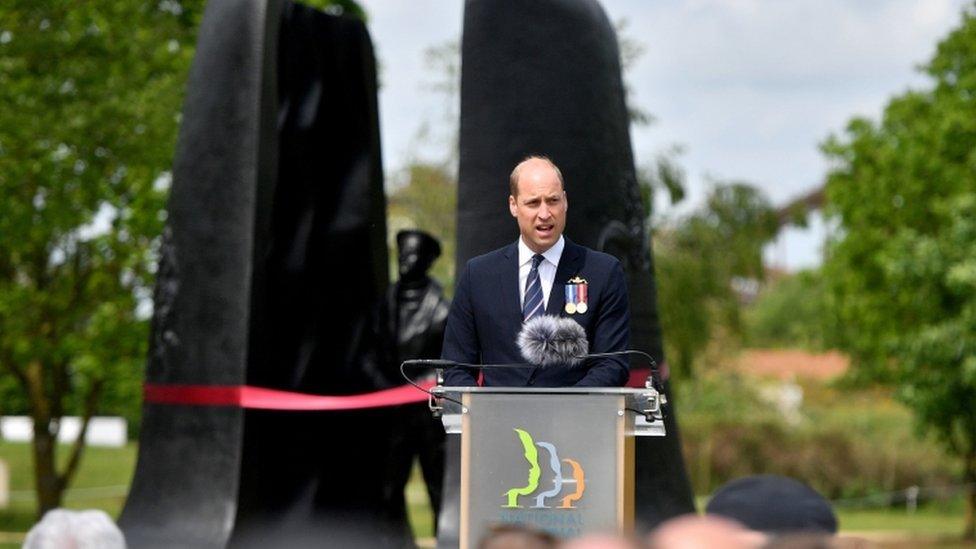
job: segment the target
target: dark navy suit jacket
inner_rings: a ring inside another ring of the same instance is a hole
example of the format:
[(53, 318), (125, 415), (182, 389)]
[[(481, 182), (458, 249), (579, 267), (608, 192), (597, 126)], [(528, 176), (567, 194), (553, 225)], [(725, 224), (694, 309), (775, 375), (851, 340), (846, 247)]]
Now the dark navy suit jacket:
[[(475, 364), (498, 364), (525, 363), (515, 342), (522, 325), (520, 298), (517, 242), (470, 260), (460, 276), (447, 322), (442, 358), (457, 362)], [(566, 239), (546, 308), (546, 314), (572, 318), (585, 329), (591, 353), (625, 350), (629, 343), (629, 308), (626, 282), (620, 262), (612, 256), (577, 245)], [(575, 367), (495, 369), (484, 369), (484, 386), (521, 386), (554, 387), (577, 386), (623, 386), (629, 377), (626, 358), (590, 359)], [(577, 275), (588, 282), (588, 308), (586, 313), (569, 315), (564, 310), (565, 302), (564, 285)], [(472, 368), (451, 368), (445, 374), (445, 386), (477, 386), (477, 370)]]

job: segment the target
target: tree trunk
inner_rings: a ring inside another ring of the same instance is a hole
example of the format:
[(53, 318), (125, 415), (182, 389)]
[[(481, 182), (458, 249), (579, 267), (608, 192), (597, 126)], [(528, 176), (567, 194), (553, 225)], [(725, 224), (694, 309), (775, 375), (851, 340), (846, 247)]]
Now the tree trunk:
[(56, 465), (56, 457), (57, 445), (56, 434), (51, 432), (51, 401), (44, 392), (44, 366), (38, 361), (31, 361), (26, 369), (25, 382), (30, 403), (33, 425), (32, 458), (33, 456), (35, 488), (38, 500), (37, 516), (39, 520), (47, 511), (60, 506), (62, 499), (64, 485), (57, 472)]
[(59, 479), (59, 485), (64, 489), (69, 485), (79, 466), (82, 454), (85, 447), (85, 440), (90, 422), (96, 408), (104, 382), (102, 378), (93, 383), (92, 387), (86, 397), (83, 412), (81, 427), (72, 447), (67, 462)]
[(965, 458), (965, 472), (964, 474), (966, 507), (965, 524), (963, 532), (963, 539), (970, 541), (976, 540), (976, 454), (971, 454)]
[(56, 459), (56, 439), (49, 429), (48, 422), (42, 422), (35, 418), (34, 423), (32, 447), (35, 477), (35, 488), (38, 500), (37, 516), (39, 520), (48, 511), (61, 505), (63, 490), (55, 465)]

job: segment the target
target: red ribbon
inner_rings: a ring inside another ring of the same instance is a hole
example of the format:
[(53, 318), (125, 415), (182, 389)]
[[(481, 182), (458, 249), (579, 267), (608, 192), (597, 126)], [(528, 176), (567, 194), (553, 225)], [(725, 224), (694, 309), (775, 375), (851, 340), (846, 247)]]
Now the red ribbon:
[[(646, 380), (650, 375), (651, 371), (650, 368), (631, 369), (629, 379), (625, 386), (637, 388), (644, 388)], [(667, 381), (670, 376), (669, 368), (667, 362), (662, 362), (659, 366), (659, 373), (661, 381)]]
[(625, 386), (632, 388), (644, 388), (647, 377), (650, 375), (650, 368), (641, 368), (639, 369), (634, 369), (630, 370), (629, 378)]
[[(363, 394), (334, 396), (318, 395), (250, 386), (147, 384), (143, 387), (145, 401), (156, 404), (236, 407), (250, 409), (305, 411), (349, 410), (374, 408), (424, 402), (429, 398), (427, 394), (410, 385), (405, 385)], [(631, 370), (626, 386), (642, 388), (649, 373), (649, 369)], [(431, 380), (420, 384), (425, 390), (435, 386)]]
[[(144, 388), (145, 401), (157, 404), (210, 406), (225, 406), (252, 409), (304, 411), (347, 410), (373, 408), (423, 402), (429, 398), (427, 394), (410, 385), (406, 385), (363, 394), (334, 396), (317, 395), (249, 386), (173, 385), (146, 384)], [(433, 387), (433, 381), (419, 384), (426, 389)]]

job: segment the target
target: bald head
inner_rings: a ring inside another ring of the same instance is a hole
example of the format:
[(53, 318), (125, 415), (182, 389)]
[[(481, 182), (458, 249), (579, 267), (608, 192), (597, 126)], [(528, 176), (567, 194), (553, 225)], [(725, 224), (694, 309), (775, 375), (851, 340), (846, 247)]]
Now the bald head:
[(559, 545), (559, 549), (639, 549), (639, 545), (634, 541), (624, 537), (605, 534), (591, 534), (576, 538), (570, 539), (565, 541)]
[(517, 220), (522, 240), (534, 253), (541, 254), (558, 242), (565, 227), (568, 204), (559, 169), (546, 157), (529, 157), (517, 165), (513, 171), (510, 179), (511, 191), (509, 198), (510, 213)]
[(527, 526), (515, 524), (500, 524), (490, 528), (488, 532), (479, 542), (478, 549), (553, 549), (556, 545), (556, 539), (548, 533)]
[(519, 189), (518, 185), (520, 177), (524, 174), (527, 178), (547, 177), (554, 173), (561, 187), (563, 187), (563, 180), (561, 172), (557, 166), (548, 158), (544, 156), (529, 156), (516, 165), (510, 175), (510, 196), (517, 197), (519, 193)]
[(705, 547), (719, 549), (759, 549), (767, 540), (762, 533), (751, 531), (734, 521), (715, 516), (686, 515), (669, 520), (657, 528), (650, 537), (650, 546), (654, 549), (695, 549)]

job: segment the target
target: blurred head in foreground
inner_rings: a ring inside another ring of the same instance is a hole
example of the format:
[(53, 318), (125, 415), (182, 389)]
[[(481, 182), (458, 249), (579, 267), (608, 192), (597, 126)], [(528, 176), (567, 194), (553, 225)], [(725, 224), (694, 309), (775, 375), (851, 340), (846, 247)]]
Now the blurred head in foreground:
[(23, 545), (23, 549), (125, 549), (126, 545), (124, 536), (108, 515), (100, 510), (72, 511), (61, 509), (55, 509), (46, 513), (41, 520), (28, 532)]
[(479, 542), (478, 549), (552, 549), (556, 547), (556, 538), (548, 533), (525, 526), (516, 524), (494, 525), (489, 531)]
[(868, 549), (876, 546), (865, 539), (851, 537), (840, 537), (828, 534), (818, 533), (794, 533), (775, 536), (762, 549)]
[(636, 541), (623, 537), (605, 534), (593, 534), (575, 538), (569, 539), (562, 542), (558, 545), (559, 549), (640, 549), (641, 547)]
[(802, 483), (789, 478), (775, 475), (758, 475), (730, 481), (716, 491), (706, 507), (706, 513), (726, 517), (737, 521), (750, 529), (771, 534), (800, 533), (836, 534), (837, 530), (837, 519), (828, 501), (816, 491)]
[(709, 516), (685, 515), (667, 521), (652, 532), (649, 538), (649, 546), (653, 549), (757, 549), (764, 546), (768, 538), (762, 533), (751, 531), (734, 521), (720, 517)]

